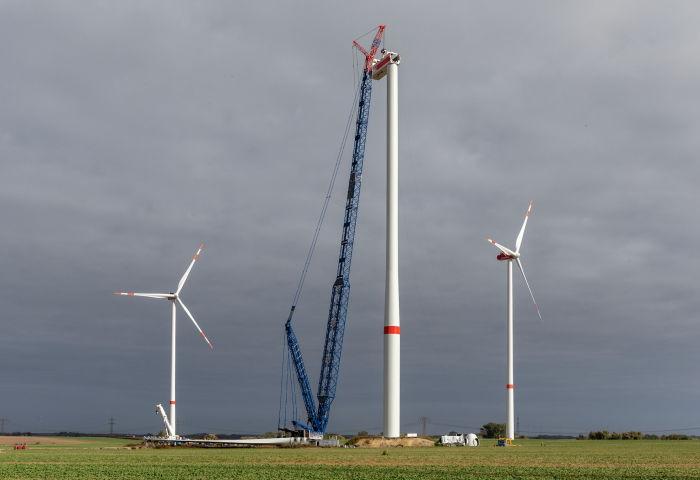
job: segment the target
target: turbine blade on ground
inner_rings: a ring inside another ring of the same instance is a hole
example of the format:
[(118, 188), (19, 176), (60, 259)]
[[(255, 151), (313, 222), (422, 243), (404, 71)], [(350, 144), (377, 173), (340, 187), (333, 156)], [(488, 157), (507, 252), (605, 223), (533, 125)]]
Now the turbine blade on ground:
[(196, 260), (203, 247), (203, 243), (200, 247), (200, 248), (194, 258), (189, 267), (183, 276), (178, 285), (178, 290), (177, 288), (176, 294), (179, 294)]
[(200, 332), (211, 348), (213, 348), (213, 347), (193, 317), (182, 301), (181, 301), (178, 297), (177, 300), (180, 304), (187, 314), (191, 319), (196, 327)]
[(114, 294), (121, 295), (138, 296), (154, 298), (159, 298), (159, 299), (172, 297), (174, 295), (170, 294), (165, 294), (143, 293), (123, 293), (117, 292)]
[(516, 242), (516, 252), (519, 252), (519, 249), (521, 244), (525, 229), (529, 216), (530, 210), (532, 205), (532, 201), (531, 200), (526, 216), (524, 223), (518, 236)]
[(516, 261), (525, 280), (527, 286), (530, 292), (538, 314), (541, 320), (542, 325), (543, 324), (543, 320), (540, 313), (535, 301), (534, 296), (531, 290), (528, 282), (524, 273), (524, 271), (521, 263), (519, 259), (520, 258), (516, 258)]
[(487, 237), (485, 237), (487, 241), (488, 241), (498, 247), (502, 251), (507, 254), (512, 256), (516, 255), (512, 251), (495, 242)]

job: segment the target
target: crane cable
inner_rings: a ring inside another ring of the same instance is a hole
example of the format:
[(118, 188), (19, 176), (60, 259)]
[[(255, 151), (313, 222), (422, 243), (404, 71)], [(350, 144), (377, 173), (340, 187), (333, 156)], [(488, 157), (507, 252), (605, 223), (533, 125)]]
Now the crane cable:
[[(280, 428), (281, 424), (282, 397), (282, 395), (284, 388), (283, 382), (284, 378), (285, 357), (286, 349), (286, 335), (283, 335), (283, 341), (282, 364), (282, 371), (280, 387), (280, 400), (278, 418), (278, 429)], [(286, 405), (285, 407), (285, 428), (286, 426)]]
[(298, 285), (293, 302), (293, 308), (298, 302), (310, 263), (320, 232), (331, 196), (348, 136), (360, 91), (358, 86), (353, 100), (353, 104), (346, 126), (340, 149), (336, 161), (328, 190), (307, 257)]
[[(300, 297), (302, 289), (321, 229), (332, 193), (341, 161), (343, 156), (344, 150), (357, 106), (360, 93), (359, 83), (353, 99), (352, 107), (346, 125), (339, 152), (337, 156), (331, 179), (317, 225), (298, 285), (294, 296), (292, 308), (295, 309)], [(285, 334), (283, 347), (282, 360), (282, 368), (279, 411), (278, 418), (278, 428), (281, 424), (282, 419), (281, 415), (283, 390), (286, 391), (289, 387), (289, 374), (287, 375), (288, 381), (284, 382), (285, 372), (285, 352), (288, 356), (292, 353), (287, 351), (288, 347)], [(297, 404), (295, 384), (292, 377), (292, 392), (293, 412), (294, 420), (297, 420)], [(287, 405), (287, 396), (285, 392), (285, 420), (284, 424), (286, 429)], [(291, 363), (288, 357), (286, 361), (288, 371)]]

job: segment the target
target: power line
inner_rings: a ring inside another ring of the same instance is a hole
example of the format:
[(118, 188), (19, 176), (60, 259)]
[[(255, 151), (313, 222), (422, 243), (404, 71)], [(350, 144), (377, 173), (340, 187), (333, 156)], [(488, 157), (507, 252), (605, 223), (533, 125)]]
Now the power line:
[(40, 415), (42, 416), (36, 416), (34, 417), (39, 419), (39, 433), (42, 433), (42, 420), (44, 415), (45, 417), (45, 414)]
[(177, 435), (181, 432), (180, 431), (179, 425), (182, 424), (186, 423), (185, 421), (181, 419), (177, 419), (176, 422), (176, 430), (175, 434)]
[(428, 423), (431, 423), (431, 419), (428, 417), (420, 417), (418, 420), (419, 422), (423, 424), (423, 436), (427, 436), (426, 429), (428, 427), (426, 427)]
[(435, 425), (445, 426), (452, 427), (462, 428), (466, 429), (470, 429), (479, 430), (480, 427), (469, 426), (465, 426), (453, 424), (445, 424), (443, 423), (431, 422)]
[(108, 422), (110, 426), (110, 435), (113, 435), (113, 430), (114, 424), (115, 424), (113, 415), (111, 415), (110, 420), (110, 422)]
[(2, 423), (1, 432), (3, 436), (5, 433), (5, 424), (8, 423), (9, 425), (10, 421), (7, 419), (3, 419), (5, 418), (1, 419), (0, 420), (1, 425)]

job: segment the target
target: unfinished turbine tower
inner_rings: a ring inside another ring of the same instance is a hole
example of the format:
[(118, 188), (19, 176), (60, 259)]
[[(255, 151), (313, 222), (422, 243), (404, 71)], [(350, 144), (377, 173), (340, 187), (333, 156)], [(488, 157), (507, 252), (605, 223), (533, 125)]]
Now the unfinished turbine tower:
[[(401, 57), (396, 53), (382, 49), (383, 56), (374, 62), (372, 79), (377, 80), (387, 76), (387, 165), (386, 216), (386, 264), (384, 330), (383, 387), (383, 431), (385, 437), (396, 438), (400, 436), (400, 315), (398, 265), (398, 67)], [(363, 50), (356, 41), (355, 44), (359, 49)]]
[(392, 52), (387, 52), (383, 61), (387, 61), (387, 150), (386, 239), (386, 270), (384, 332), (384, 432), (388, 438), (400, 437), (400, 315), (398, 265), (398, 66), (401, 59), (397, 53), (392, 60)]

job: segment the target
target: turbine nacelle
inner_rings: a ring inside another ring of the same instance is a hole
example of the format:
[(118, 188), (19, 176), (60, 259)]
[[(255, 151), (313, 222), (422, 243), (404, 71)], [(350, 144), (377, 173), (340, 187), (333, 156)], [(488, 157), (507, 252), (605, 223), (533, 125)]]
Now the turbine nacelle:
[(507, 253), (503, 251), (501, 251), (501, 253), (496, 257), (498, 261), (511, 260), (516, 259), (520, 257), (520, 253), (515, 252), (511, 252)]

